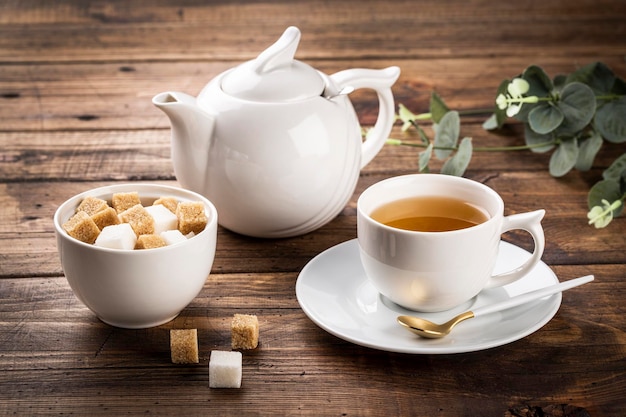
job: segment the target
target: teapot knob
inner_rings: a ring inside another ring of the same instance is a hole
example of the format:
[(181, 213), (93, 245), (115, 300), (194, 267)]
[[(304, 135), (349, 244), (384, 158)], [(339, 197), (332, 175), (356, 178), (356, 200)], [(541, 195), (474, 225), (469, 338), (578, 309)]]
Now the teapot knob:
[(259, 74), (265, 73), (281, 67), (290, 65), (294, 59), (295, 54), (299, 44), (301, 33), (297, 27), (292, 26), (287, 28), (277, 41), (256, 57), (253, 69)]
[(301, 36), (301, 31), (296, 27), (292, 26), (287, 28), (278, 40), (255, 58), (240, 65), (228, 72), (221, 82), (221, 88), (228, 95), (246, 100), (261, 102), (284, 102), (301, 100), (319, 96), (324, 88), (324, 81), (318, 72), (308, 65), (294, 58)]

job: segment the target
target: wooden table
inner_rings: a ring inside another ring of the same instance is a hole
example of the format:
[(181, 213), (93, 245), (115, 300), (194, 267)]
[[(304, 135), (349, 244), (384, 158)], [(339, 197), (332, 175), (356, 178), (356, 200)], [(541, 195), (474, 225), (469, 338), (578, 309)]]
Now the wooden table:
[[(206, 82), (224, 70), (253, 57), (276, 39), (288, 25), (297, 25), (304, 33), (296, 57), (329, 74), (346, 68), (400, 66), (403, 73), (393, 89), (396, 101), (418, 112), (427, 112), (430, 93), (436, 90), (453, 109), (492, 107), (497, 85), (534, 63), (554, 76), (599, 59), (622, 77), (626, 77), (626, 5), (622, 0), (531, 1), (300, 1), (181, 2), (61, 0), (50, 2), (4, 0), (0, 8), (0, 415), (335, 415), (502, 416), (526, 405), (548, 408), (562, 403), (584, 408), (592, 417), (626, 416), (626, 218), (619, 218), (606, 229), (596, 230), (586, 224), (586, 193), (610, 162), (625, 150), (623, 145), (605, 145), (590, 172), (573, 172), (557, 180), (547, 173), (548, 155), (529, 152), (476, 153), (465, 176), (486, 183), (502, 194), (509, 214), (545, 207), (546, 250), (543, 259), (561, 280), (594, 273), (597, 281), (566, 293), (557, 315), (540, 330), (511, 344), (471, 353), (440, 355), (397, 354), (354, 345), (327, 333), (307, 318), (296, 300), (295, 283), (302, 268), (318, 253), (356, 236), (355, 206), (358, 195), (368, 186), (387, 177), (418, 171), (416, 149), (388, 146), (363, 170), (354, 197), (336, 220), (306, 236), (277, 240), (250, 239), (220, 228), (215, 264), (202, 292), (174, 321), (157, 328), (127, 331), (105, 325), (74, 297), (62, 273), (51, 220), (56, 207), (70, 196), (96, 186), (129, 181), (177, 184), (170, 159), (170, 132), (168, 119), (150, 103), (154, 94), (171, 89), (197, 94)], [(243, 388), (236, 390), (209, 390), (207, 366), (210, 350), (230, 348), (229, 322), (234, 313), (258, 314), (261, 330), (259, 348), (243, 353)], [(194, 327), (199, 331), (200, 363), (189, 367), (170, 363), (169, 328)], [(497, 135), (482, 130), (482, 117), (463, 119), (463, 134), (483, 146), (523, 144), (522, 126), (514, 123)], [(357, 92), (351, 97), (364, 126), (371, 126), (376, 118), (376, 97), (369, 92)], [(532, 245), (524, 233), (506, 234), (505, 240), (527, 249)], [(391, 136), (402, 138), (399, 125)]]

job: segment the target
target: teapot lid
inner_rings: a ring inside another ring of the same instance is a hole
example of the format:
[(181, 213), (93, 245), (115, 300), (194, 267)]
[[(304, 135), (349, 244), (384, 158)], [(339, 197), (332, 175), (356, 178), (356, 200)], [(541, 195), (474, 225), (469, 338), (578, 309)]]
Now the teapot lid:
[(300, 100), (321, 95), (325, 87), (325, 82), (317, 71), (309, 65), (294, 59), (294, 56), (300, 40), (300, 30), (293, 26), (286, 29), (282, 36), (271, 46), (260, 54), (257, 58), (242, 64), (226, 74), (221, 84), (221, 89), (228, 94), (246, 100), (268, 102)]

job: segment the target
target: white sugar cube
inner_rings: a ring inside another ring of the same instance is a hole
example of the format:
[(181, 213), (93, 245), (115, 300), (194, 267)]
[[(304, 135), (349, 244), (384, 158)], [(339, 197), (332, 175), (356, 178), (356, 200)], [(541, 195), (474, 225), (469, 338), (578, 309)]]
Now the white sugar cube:
[(177, 216), (161, 204), (154, 205), (145, 207), (146, 211), (153, 217), (155, 223), (154, 228), (154, 233), (159, 234), (164, 231), (177, 229), (178, 225), (178, 221)]
[(170, 245), (184, 241), (188, 240), (187, 239), (178, 229), (174, 230), (170, 230), (164, 231), (160, 233), (161, 236), (165, 241), (167, 245)]
[(133, 250), (136, 243), (137, 237), (129, 223), (122, 223), (115, 225), (111, 225), (104, 227), (98, 236), (95, 242), (96, 246), (104, 247), (114, 249), (120, 249)]
[(241, 388), (242, 370), (242, 353), (238, 351), (212, 351), (210, 356), (209, 365), (209, 384), (210, 388)]

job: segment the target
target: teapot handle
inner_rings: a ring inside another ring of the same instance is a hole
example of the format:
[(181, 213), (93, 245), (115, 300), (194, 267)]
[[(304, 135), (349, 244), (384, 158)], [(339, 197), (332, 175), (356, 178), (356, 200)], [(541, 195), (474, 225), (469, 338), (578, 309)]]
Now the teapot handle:
[(392, 66), (381, 70), (365, 69), (358, 68), (346, 70), (338, 72), (329, 77), (337, 84), (339, 90), (349, 86), (355, 89), (364, 88), (370, 88), (376, 91), (379, 102), (379, 108), (378, 117), (373, 128), (368, 132), (362, 146), (361, 168), (367, 165), (378, 153), (384, 145), (391, 131), (395, 118), (394, 98), (391, 91), (391, 87), (399, 77), (400, 73), (400, 68), (396, 66)]

